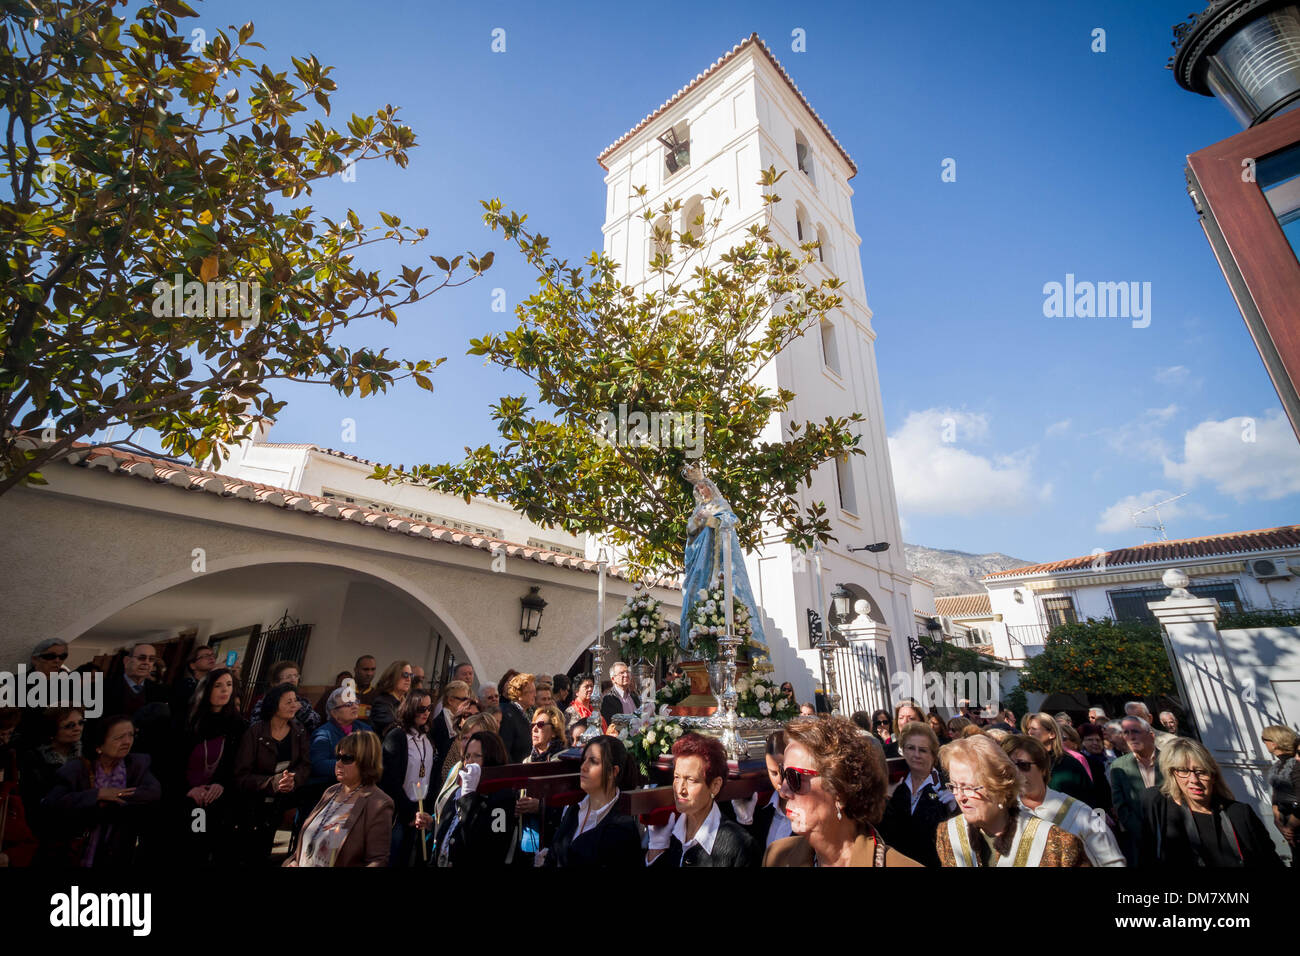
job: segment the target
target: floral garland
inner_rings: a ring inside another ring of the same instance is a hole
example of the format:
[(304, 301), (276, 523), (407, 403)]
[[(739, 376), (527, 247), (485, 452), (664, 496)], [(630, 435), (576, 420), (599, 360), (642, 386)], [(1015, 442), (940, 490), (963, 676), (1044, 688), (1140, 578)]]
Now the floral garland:
[(629, 753), (637, 762), (643, 776), (648, 777), (651, 768), (661, 756), (669, 753), (672, 746), (683, 733), (681, 725), (673, 720), (662, 717), (655, 717), (647, 722), (635, 717), (627, 726), (619, 726), (618, 735)]
[(658, 658), (669, 654), (675, 644), (674, 637), (663, 616), (661, 601), (642, 591), (641, 584), (636, 584), (632, 594), (628, 596), (623, 609), (614, 627), (613, 636), (621, 649), (623, 661), (634, 661), (642, 657), (652, 662)]
[[(692, 609), (688, 636), (690, 653), (696, 657), (707, 660), (718, 660), (718, 639), (726, 632), (725, 587), (720, 573), (716, 585), (710, 589), (701, 588), (697, 593), (697, 601)], [(733, 595), (733, 625), (735, 634), (742, 642), (742, 647), (749, 646), (753, 633), (749, 610), (741, 600)]]
[(778, 721), (783, 723), (793, 719), (798, 715), (798, 708), (791, 700), (780, 695), (779, 690), (773, 682), (761, 676), (751, 676), (737, 680), (736, 684), (737, 696), (737, 714), (742, 717), (763, 718)]

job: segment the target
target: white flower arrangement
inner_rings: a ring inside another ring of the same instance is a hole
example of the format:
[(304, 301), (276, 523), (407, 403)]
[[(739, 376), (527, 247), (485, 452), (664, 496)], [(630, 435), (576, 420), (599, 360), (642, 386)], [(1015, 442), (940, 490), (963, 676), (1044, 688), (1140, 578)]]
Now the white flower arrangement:
[(655, 700), (661, 716), (668, 716), (667, 710), (679, 703), (691, 694), (690, 678), (683, 676), (667, 683), (656, 693)]
[(673, 718), (661, 717), (656, 718), (638, 731), (631, 733), (625, 737), (628, 752), (638, 761), (642, 774), (648, 776), (651, 767), (661, 756), (670, 752), (672, 745), (683, 733), (681, 725)]
[[(697, 592), (698, 601), (692, 609), (688, 639), (695, 655), (707, 660), (717, 660), (718, 648), (718, 638), (724, 635), (726, 630), (725, 599), (725, 587), (720, 574), (715, 585), (712, 589), (702, 589)], [(735, 635), (744, 644), (748, 644), (753, 635), (749, 611), (741, 600), (733, 595), (733, 624)]]
[[(746, 678), (737, 682), (737, 715), (744, 717), (758, 717), (771, 719), (781, 722), (789, 721), (797, 716), (797, 706), (787, 698), (778, 694), (776, 686), (767, 677), (751, 672)], [(741, 688), (742, 682), (746, 687)]]
[(642, 591), (641, 585), (637, 584), (626, 600), (625, 605), (615, 625), (613, 636), (620, 649), (625, 660), (644, 658), (651, 662), (670, 653), (675, 643), (672, 632), (663, 616), (662, 602)]

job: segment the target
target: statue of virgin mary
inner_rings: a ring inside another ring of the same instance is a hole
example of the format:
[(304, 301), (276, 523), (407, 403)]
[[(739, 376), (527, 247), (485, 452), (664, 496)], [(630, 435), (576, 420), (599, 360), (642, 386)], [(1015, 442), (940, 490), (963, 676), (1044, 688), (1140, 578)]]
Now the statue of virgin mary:
[(688, 522), (680, 642), (683, 649), (688, 646), (692, 612), (709, 588), (718, 586), (725, 561), (722, 543), (725, 537), (730, 537), (731, 571), (734, 597), (748, 609), (753, 635), (749, 642), (759, 654), (766, 655), (766, 646), (756, 603), (749, 583), (742, 550), (736, 529), (738, 520), (730, 505), (721, 494), (715, 483), (706, 477), (698, 463), (692, 462), (682, 469), (682, 474), (693, 486), (694, 509)]

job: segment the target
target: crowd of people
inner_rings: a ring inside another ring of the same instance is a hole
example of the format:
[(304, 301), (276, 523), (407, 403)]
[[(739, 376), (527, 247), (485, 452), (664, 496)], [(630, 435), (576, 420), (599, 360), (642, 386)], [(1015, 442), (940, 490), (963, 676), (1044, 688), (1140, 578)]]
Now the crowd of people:
[[(1273, 867), (1282, 865), (1267, 827), (1250, 806), (1236, 799), (1212, 755), (1166, 712), (1157, 726), (1143, 703), (1131, 701), (1117, 720), (1094, 708), (1077, 727), (1069, 713), (1002, 713), (987, 721), (965, 705), (948, 721), (910, 700), (850, 719), (818, 713), (810, 706), (766, 740), (764, 755), (769, 786), (744, 799), (721, 800), (729, 769), (719, 740), (688, 731), (672, 744), (672, 807), (635, 818), (620, 810), (622, 795), (645, 784), (637, 763), (612, 728), (613, 717), (642, 708), (627, 665), (617, 661), (593, 703), (594, 678), (507, 671), (496, 683), (480, 682), (471, 664), (461, 664), (438, 686), (429, 685), (420, 666), (398, 659), (380, 671), (375, 657), (364, 655), (313, 703), (299, 691), (299, 664), (280, 660), (269, 669), (269, 685), (245, 714), (241, 678), (206, 646), (194, 649), (180, 678), (169, 686), (156, 681), (157, 649), (139, 643), (125, 650), (105, 686), (102, 716), (90, 721), (79, 708), (0, 711), (0, 793), (5, 801), (3, 859), (8, 865), (115, 868), (137, 866), (303, 866), (494, 867), (1004, 866)], [(1293, 848), (1300, 828), (1298, 736), (1286, 727), (1266, 728), (1262, 740), (1275, 759), (1271, 774), (1273, 825)], [(518, 785), (482, 787), (488, 768), (559, 760), (573, 758), (582, 798), (558, 807), (529, 794), (524, 771)], [(45, 641), (33, 651), (30, 667), (48, 675), (64, 667), (68, 646)], [(275, 847), (277, 832), (289, 834), (289, 847)]]

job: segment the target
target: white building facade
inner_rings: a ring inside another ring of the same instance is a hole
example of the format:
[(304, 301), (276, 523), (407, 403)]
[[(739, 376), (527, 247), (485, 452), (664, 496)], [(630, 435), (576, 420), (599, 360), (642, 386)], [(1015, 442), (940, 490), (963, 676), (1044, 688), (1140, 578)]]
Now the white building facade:
[(1224, 613), (1253, 610), (1291, 609), (1300, 607), (1300, 525), (1154, 543), (989, 574), (983, 577), (995, 623), (990, 624), (996, 655), (1016, 665), (1040, 652), (1049, 629), (1061, 623), (1108, 618), (1119, 621), (1152, 618), (1149, 602), (1162, 601), (1171, 591), (1160, 582), (1164, 572), (1176, 568), (1190, 577), (1189, 592), (1197, 598), (1215, 598)]
[[(760, 375), (768, 389), (788, 388), (797, 395), (785, 414), (771, 422), (764, 439), (779, 442), (791, 423), (861, 412), (860, 445), (867, 455), (823, 466), (799, 493), (798, 509), (817, 501), (825, 503), (835, 540), (821, 551), (822, 579), (818, 580), (818, 561), (792, 550), (773, 526), (762, 548), (745, 556), (778, 676), (792, 681), (801, 700), (821, 684), (821, 662), (813, 646), (809, 614), (829, 607), (829, 592), (840, 582), (850, 587), (862, 612), (843, 629), (851, 645), (837, 653), (843, 710), (887, 706), (887, 673), (910, 667), (906, 640), (915, 631), (910, 576), (905, 563), (877, 374), (871, 311), (867, 303), (851, 201), (855, 165), (756, 34), (734, 48), (601, 154), (607, 189), (607, 217), (603, 228), (605, 253), (623, 266), (625, 281), (634, 288), (647, 282), (655, 253), (652, 226), (641, 217), (643, 210), (681, 199), (680, 220), (670, 224), (674, 232), (686, 231), (699, 213), (723, 218), (711, 251), (715, 258), (741, 242), (748, 227), (769, 217), (779, 244), (796, 250), (801, 242), (821, 240), (821, 260), (811, 266), (812, 281), (834, 273), (842, 282), (843, 305), (823, 324), (789, 345)], [(771, 166), (788, 171), (776, 189), (782, 199), (773, 212), (762, 203), (761, 171)], [(707, 198), (714, 189), (724, 190), (730, 203), (717, 210)], [(881, 553), (847, 550), (880, 541), (891, 546)], [(633, 196), (639, 186), (646, 186), (646, 196)]]

